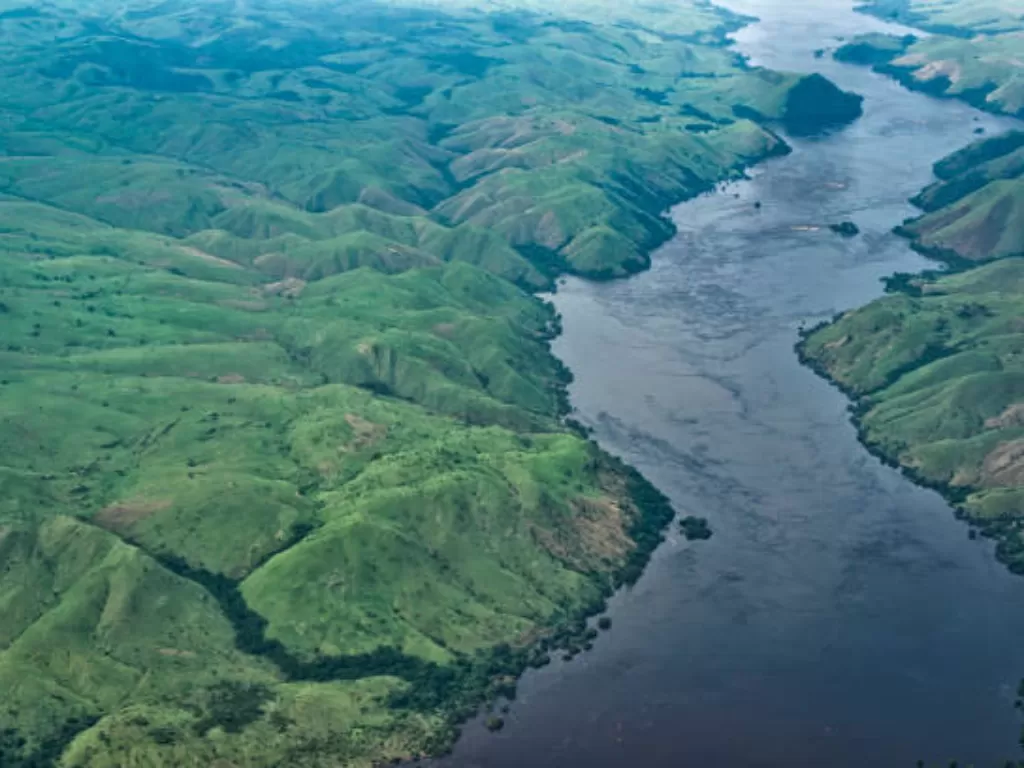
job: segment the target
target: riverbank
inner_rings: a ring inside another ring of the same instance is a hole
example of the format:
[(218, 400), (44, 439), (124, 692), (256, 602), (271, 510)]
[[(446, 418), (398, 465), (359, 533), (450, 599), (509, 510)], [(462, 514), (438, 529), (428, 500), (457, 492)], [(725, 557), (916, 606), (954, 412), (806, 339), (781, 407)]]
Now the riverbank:
[(886, 20), (902, 22), (930, 34), (893, 35), (878, 33), (861, 36), (843, 44), (834, 54), (839, 60), (871, 66), (874, 70), (898, 80), (904, 87), (938, 97), (959, 99), (987, 112), (1024, 118), (1024, 81), (1018, 56), (1024, 31), (1024, 22), (1011, 2), (994, 2), (981, 5), (960, 0), (939, 4), (908, 0), (881, 0), (863, 5), (859, 10)]
[(219, 8), (195, 6), (184, 23), (173, 8), (54, 8), (0, 13), (6, 82), (0, 198), (0, 324), (3, 328), (0, 463), (0, 588), (8, 620), (0, 630), (0, 683), (12, 694), (0, 717), (0, 762), (16, 766), (55, 760), (79, 768), (131, 764), (366, 765), (441, 751), (479, 703), (514, 692), (517, 673), (548, 658), (538, 642), (574, 654), (593, 639), (584, 621), (618, 585), (637, 580), (672, 514), (666, 499), (645, 480), (564, 423), (567, 372), (552, 354), (559, 319), (536, 295), (564, 273), (609, 279), (647, 268), (649, 251), (672, 234), (663, 210), (788, 150), (774, 126), (851, 118), (861, 103), (820, 78), (748, 67), (724, 46), (737, 18), (697, 3), (654, 12), (642, 4), (595, 9), (587, 4), (490, 16), (454, 2), (439, 8), (361, 2), (344, 7), (256, 4), (223, 17)]
[(801, 361), (839, 387), (855, 405), (851, 409), (859, 438), (871, 452), (918, 483), (939, 491), (965, 519), (998, 542), (997, 557), (1015, 572), (1022, 572), (1020, 535), (1016, 524), (1024, 497), (1019, 475), (1021, 425), (1018, 419), (1024, 375), (1015, 351), (1021, 343), (1019, 290), (1024, 276), (1024, 259), (1016, 257), (983, 266), (971, 265), (951, 274), (901, 275), (900, 286), (887, 297), (808, 332), (798, 346)]
[[(524, 677), (499, 734), (469, 727), (445, 766), (671, 765), (681, 758), (709, 764), (906, 764), (955, 758), (984, 765), (1014, 752), (1015, 718), (1000, 691), (1017, 687), (1006, 661), (1017, 657), (1012, 606), (1019, 591), (983, 548), (970, 543), (941, 500), (866, 457), (847, 424), (844, 398), (800, 365), (791, 351), (798, 320), (862, 304), (879, 294), (878, 278), (892, 270), (917, 272), (925, 263), (889, 231), (911, 211), (905, 201), (928, 182), (927, 165), (968, 140), (975, 126), (968, 109), (903, 93), (881, 77), (813, 57), (814, 50), (873, 25), (832, 4), (734, 4), (737, 10), (763, 19), (738, 34), (738, 49), (755, 64), (801, 70), (816, 68), (846, 89), (866, 94), (865, 118), (831, 137), (790, 141), (795, 150), (720, 193), (685, 203), (673, 212), (679, 235), (654, 256), (651, 272), (599, 285), (569, 279), (554, 298), (565, 329), (553, 348), (576, 375), (571, 391), (577, 417), (604, 446), (642, 469), (686, 514), (709, 519), (716, 535), (692, 546), (673, 530), (634, 589), (609, 601), (613, 629), (575, 664), (553, 663)], [(853, 220), (862, 235), (848, 240), (804, 225)]]
[[(1024, 311), (1019, 291), (1024, 260), (1024, 132), (1014, 131), (980, 140), (935, 163), (936, 181), (911, 200), (923, 213), (894, 229), (909, 240), (916, 251), (946, 264), (948, 270), (896, 275), (886, 282), (889, 296), (807, 332), (797, 347), (801, 360), (837, 386), (853, 401), (852, 413), (860, 441), (875, 455), (916, 482), (941, 492), (957, 513), (997, 542), (996, 557), (1014, 572), (1024, 572), (1021, 541), (1016, 521), (1024, 507), (1024, 479), (1021, 475), (1020, 424), (1016, 415), (1024, 402), (1023, 374), (1014, 351), (1024, 340), (1014, 322)], [(877, 45), (855, 41), (837, 53), (839, 59), (883, 67), (874, 59), (891, 38), (885, 38)], [(981, 36), (961, 44), (969, 51), (986, 40)], [(908, 37), (897, 47), (901, 50), (913, 41)]]

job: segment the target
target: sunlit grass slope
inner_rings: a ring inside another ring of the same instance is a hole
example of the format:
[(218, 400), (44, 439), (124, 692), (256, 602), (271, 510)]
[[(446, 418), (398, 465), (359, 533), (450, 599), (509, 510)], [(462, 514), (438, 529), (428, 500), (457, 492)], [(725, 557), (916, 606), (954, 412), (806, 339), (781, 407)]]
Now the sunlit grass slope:
[[(5, 239), (0, 306), (4, 330), (0, 414), (4, 466), (0, 475), (0, 601), (4, 615), (0, 672), (6, 684), (7, 758), (31, 759), (91, 722), (116, 743), (110, 755), (76, 743), (72, 765), (114, 765), (124, 749), (173, 763), (193, 748), (207, 717), (225, 717), (245, 699), (252, 722), (295, 704), (296, 688), (285, 683), (312, 676), (280, 665), (280, 658), (331, 658), (395, 648), (414, 659), (445, 664), (505, 642), (517, 643), (599, 601), (636, 547), (634, 526), (643, 522), (625, 487), (626, 477), (591, 445), (558, 426), (563, 372), (545, 348), (553, 320), (550, 310), (499, 278), (459, 263), (392, 277), (360, 270), (306, 287), (253, 284), (245, 269), (224, 268), (226, 280), (194, 278), (113, 255), (76, 253), (74, 231), (64, 231), (43, 208), (49, 256), (22, 251), (29, 240)], [(354, 697), (381, 728), (413, 723), (413, 730), (369, 744), (386, 751), (412, 737), (447, 738), (441, 715), (391, 713), (386, 694), (398, 684), (311, 692), (351, 715)], [(311, 734), (299, 723), (277, 752), (238, 741), (203, 745), (196, 754), (261, 754), (252, 764), (274, 765)], [(248, 625), (250, 614), (232, 615), (218, 586), (234, 590), (270, 625)], [(266, 660), (250, 650), (279, 637), (283, 650)], [(226, 714), (202, 715), (204, 697), (222, 697)], [(38, 204), (9, 203), (24, 227)], [(208, 269), (207, 261), (186, 255), (175, 270)], [(167, 248), (158, 236), (136, 235), (135, 247)]]
[(926, 213), (905, 223), (899, 231), (913, 239), (916, 247), (925, 252), (958, 264), (984, 261), (1012, 256), (1024, 256), (1024, 132), (1015, 131), (972, 144), (937, 164), (934, 170), (939, 179), (913, 200)]
[(927, 213), (901, 227), (918, 248), (967, 271), (947, 277), (898, 275), (889, 283), (893, 293), (814, 332), (803, 342), (802, 351), (811, 364), (847, 390), (857, 403), (857, 417), (865, 442), (887, 460), (904, 467), (917, 479), (940, 488), (980, 527), (999, 541), (998, 555), (1015, 571), (1024, 572), (1024, 542), (1018, 521), (1024, 512), (1024, 179), (1021, 174), (1024, 134), (1014, 132), (975, 143), (944, 159), (935, 168), (939, 180), (914, 199)]
[(884, 17), (941, 34), (971, 37), (977, 34), (995, 34), (1020, 30), (1022, 26), (1022, 15), (1019, 6), (1012, 0), (873, 0), (861, 6), (862, 10)]
[(958, 503), (970, 519), (999, 540), (999, 554), (1014, 570), (1024, 572), (1024, 543), (1019, 522), (1024, 508), (1024, 258), (1009, 259), (947, 278), (916, 280), (908, 291), (900, 292), (845, 315), (835, 323), (811, 335), (803, 348), (811, 360), (857, 399), (859, 421), (865, 442), (882, 456), (907, 468), (915, 478), (940, 487)]
[(1020, 54), (1024, 47), (1024, 16), (1018, 3), (1006, 0), (879, 0), (863, 7), (867, 11), (930, 31), (931, 35), (921, 39), (911, 36), (901, 38), (884, 35), (867, 35), (845, 44), (836, 53), (838, 58), (873, 65), (877, 70), (893, 76), (908, 87), (934, 94), (963, 99), (980, 108), (997, 113), (1024, 116), (1024, 69)]
[(564, 424), (567, 373), (548, 348), (560, 322), (533, 294), (567, 271), (604, 279), (645, 268), (650, 250), (672, 234), (665, 207), (742, 174), (744, 166), (787, 149), (774, 129), (806, 134), (841, 125), (860, 113), (860, 100), (824, 80), (749, 68), (723, 45), (737, 18), (704, 5), (476, 3), (81, 2), (0, 0), (0, 495), (0, 765), (7, 768), (367, 766), (441, 751), (481, 703), (513, 692), (515, 676), (556, 647), (575, 653), (593, 639), (583, 621), (617, 585), (635, 580), (672, 514), (664, 496)]
[[(822, 81), (743, 67), (720, 43), (733, 18), (683, 4), (662, 20), (691, 18), (679, 33), (609, 22), (599, 13), (592, 24), (565, 15), (511, 10), (494, 17), (467, 10), (439, 25), (436, 11), (358, 3), (342, 12), (330, 4), (250, 6), (239, 19), (234, 5), (171, 3), (152, 11), (117, 12), (89, 23), (69, 11), (9, 12), (0, 22), (0, 71), (10, 87), (5, 98), (8, 122), (0, 191), (83, 213), (110, 224), (184, 238), (217, 256), (250, 264), (273, 277), (317, 278), (363, 265), (394, 272), (443, 260), (469, 260), (530, 288), (540, 287), (558, 270), (608, 277), (644, 267), (646, 251), (669, 235), (661, 213), (668, 204), (740, 173), (744, 164), (785, 148), (764, 126), (773, 121), (797, 132), (845, 122), (860, 113), (859, 101)], [(382, 23), (389, 35), (373, 35)]]

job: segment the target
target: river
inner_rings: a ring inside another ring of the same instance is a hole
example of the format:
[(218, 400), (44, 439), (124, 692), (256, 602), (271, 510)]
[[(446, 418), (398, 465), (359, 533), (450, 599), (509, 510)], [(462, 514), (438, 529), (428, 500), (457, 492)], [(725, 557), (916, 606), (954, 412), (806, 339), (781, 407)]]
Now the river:
[[(906, 200), (929, 182), (931, 163), (970, 141), (979, 125), (991, 133), (1011, 124), (958, 103), (915, 94), (868, 70), (813, 56), (815, 49), (835, 47), (838, 38), (876, 30), (907, 31), (854, 12), (850, 0), (730, 0), (722, 4), (761, 20), (736, 34), (736, 47), (754, 63), (782, 70), (818, 72), (865, 97), (865, 116), (848, 129), (818, 139), (789, 139), (794, 153), (758, 166), (747, 180), (673, 209), (680, 234), (654, 255), (652, 270), (625, 281), (601, 284), (567, 279), (554, 298), (565, 324), (554, 350), (576, 374), (571, 401), (602, 446), (639, 467), (685, 513), (709, 517), (716, 535), (708, 542), (687, 543), (673, 530), (638, 584), (611, 600), (612, 627), (588, 654), (525, 675), (502, 732), (490, 735), (479, 723), (470, 723), (445, 767), (492, 768), (707, 766), (913, 766), (916, 760), (994, 766), (1021, 756), (1015, 690), (1024, 669), (1024, 584), (995, 561), (990, 543), (971, 540), (942, 499), (881, 465), (858, 444), (842, 395), (799, 364), (793, 351), (799, 328), (881, 295), (880, 276), (932, 266), (890, 231), (914, 211)], [(848, 219), (860, 225), (862, 236), (847, 240), (817, 226)]]

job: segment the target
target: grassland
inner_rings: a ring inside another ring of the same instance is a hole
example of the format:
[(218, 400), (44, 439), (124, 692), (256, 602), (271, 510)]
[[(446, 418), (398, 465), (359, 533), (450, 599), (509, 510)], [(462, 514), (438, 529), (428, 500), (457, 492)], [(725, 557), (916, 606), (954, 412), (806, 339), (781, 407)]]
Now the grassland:
[(935, 166), (937, 181), (924, 190), (912, 201), (924, 211), (923, 215), (905, 222), (899, 229), (900, 233), (910, 237), (918, 250), (956, 266), (964, 267), (995, 259), (1024, 255), (1024, 131), (1012, 131), (1006, 134), (977, 142), (943, 160)]
[(1024, 17), (1016, 3), (1005, 0), (879, 0), (862, 7), (865, 11), (929, 31), (928, 37), (907, 36), (901, 37), (877, 34), (860, 36), (836, 50), (837, 59), (872, 65), (876, 70), (892, 76), (909, 88), (947, 97), (959, 98), (990, 112), (1024, 117), (1024, 63), (1020, 57), (1024, 46)]
[(998, 555), (1013, 571), (1024, 573), (1024, 537), (1020, 521), (1024, 515), (1024, 326), (1021, 299), (1024, 294), (1024, 258), (1009, 258), (951, 276), (916, 278), (895, 292), (812, 333), (802, 344), (807, 359), (850, 394), (856, 403), (856, 416), (865, 444), (884, 459), (905, 469), (915, 480), (942, 490), (971, 523), (998, 540)]
[(1021, 29), (1022, 21), (1020, 8), (1008, 0), (869, 0), (859, 8), (865, 12), (934, 33), (965, 38), (1016, 31)]
[[(256, 266), (269, 276), (314, 279), (358, 266), (395, 271), (442, 261), (487, 259), (484, 267), (529, 287), (545, 286), (556, 271), (612, 278), (645, 267), (647, 251), (670, 235), (669, 224), (659, 214), (669, 202), (701, 191), (784, 146), (770, 131), (740, 114), (799, 130), (819, 127), (800, 111), (838, 105), (840, 123), (859, 113), (859, 100), (848, 102), (821, 81), (744, 68), (722, 45), (688, 44), (625, 27), (597, 27), (518, 14), (459, 18), (440, 30), (425, 12), (392, 8), (385, 14), (390, 40), (367, 42), (367, 29), (383, 21), (376, 5), (358, 6), (351, 29), (322, 6), (290, 11), (283, 22), (280, 10), (250, 11), (238, 28), (220, 29), (232, 12), (213, 4), (159, 16), (172, 37), (134, 39), (148, 25), (165, 34), (154, 19), (118, 18), (116, 29), (72, 35), (69, 21), (45, 16), (7, 18), (8, 51), (0, 71), (15, 87), (5, 106), (10, 121), (8, 158), (0, 172), (0, 191), (91, 216), (107, 223), (190, 239), (212, 255)], [(59, 24), (65, 24), (56, 46), (48, 42)]]
[(514, 693), (514, 676), (556, 648), (574, 653), (593, 638), (583, 621), (617, 585), (635, 580), (672, 515), (668, 502), (641, 477), (565, 426), (567, 372), (548, 350), (560, 319), (532, 294), (566, 272), (607, 279), (646, 267), (649, 251), (672, 233), (662, 209), (739, 174), (750, 163), (787, 149), (773, 129), (813, 133), (859, 115), (860, 101), (823, 80), (750, 68), (725, 48), (723, 34), (740, 20), (697, 4), (667, 9), (573, 2), (553, 13), (530, 5), (322, 3), (54, 2), (42, 7), (0, 0), (0, 465), (0, 762), (5, 768), (151, 766), (363, 766), (439, 752), (452, 742), (457, 724), (489, 699)]
[[(803, 359), (846, 391), (855, 402), (855, 418), (863, 441), (872, 451), (919, 482), (939, 489), (974, 527), (997, 540), (997, 556), (1015, 572), (1024, 573), (1024, 345), (1024, 132), (1015, 131), (978, 141), (938, 162), (934, 169), (937, 180), (912, 200), (923, 212), (897, 229), (920, 251), (946, 263), (949, 273), (899, 274), (889, 280), (887, 297), (841, 316), (809, 334), (799, 346)], [(855, 58), (870, 59), (871, 52), (893, 43), (885, 39), (857, 50)]]

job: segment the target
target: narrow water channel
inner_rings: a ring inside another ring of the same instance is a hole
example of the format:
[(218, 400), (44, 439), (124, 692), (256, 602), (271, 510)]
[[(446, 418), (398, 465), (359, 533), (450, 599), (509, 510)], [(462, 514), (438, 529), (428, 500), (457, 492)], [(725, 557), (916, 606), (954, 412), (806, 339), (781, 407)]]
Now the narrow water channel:
[[(792, 350), (800, 327), (880, 295), (880, 276), (927, 265), (889, 230), (912, 212), (906, 200), (929, 181), (932, 162), (970, 141), (977, 126), (992, 132), (1010, 124), (956, 103), (913, 94), (869, 71), (813, 56), (815, 50), (887, 25), (852, 11), (852, 0), (727, 0), (730, 8), (762, 19), (736, 35), (736, 47), (755, 63), (782, 70), (816, 71), (865, 96), (865, 116), (850, 128), (825, 138), (790, 141), (795, 152), (757, 168), (750, 180), (675, 208), (679, 236), (655, 255), (651, 271), (625, 281), (598, 285), (569, 279), (554, 298), (566, 328), (555, 350), (575, 373), (572, 402), (603, 446), (638, 466), (686, 513), (707, 516), (716, 532), (710, 541), (690, 544), (673, 532), (637, 586), (612, 602), (613, 626), (587, 655), (527, 675), (499, 735), (471, 723), (446, 766), (493, 768), (707, 766), (913, 766), (916, 760), (994, 766), (1022, 756), (1017, 742), (1021, 719), (1013, 707), (1017, 682), (1024, 673), (1024, 581), (997, 565), (988, 542), (971, 541), (942, 499), (883, 467), (857, 444), (842, 395), (799, 365)], [(819, 226), (849, 218), (863, 234), (847, 241)]]

